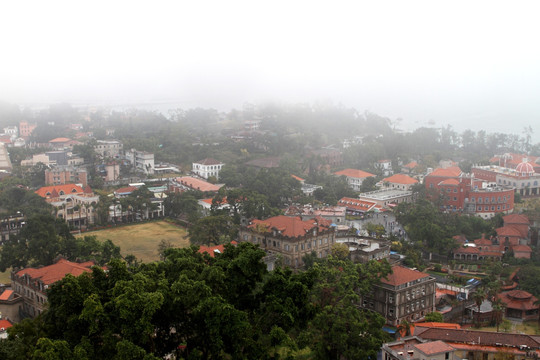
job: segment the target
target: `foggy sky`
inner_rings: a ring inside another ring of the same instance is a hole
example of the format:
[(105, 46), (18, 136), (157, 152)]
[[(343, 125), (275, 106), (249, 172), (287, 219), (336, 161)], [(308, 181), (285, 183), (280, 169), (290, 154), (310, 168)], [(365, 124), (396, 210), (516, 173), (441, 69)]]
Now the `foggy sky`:
[(134, 103), (146, 101), (167, 101), (183, 107), (205, 106), (226, 110), (246, 103), (273, 100), (291, 102), (311, 102), (321, 99), (403, 120), (404, 126), (420, 126), (432, 120), (441, 125), (451, 124), (456, 128), (521, 133), (524, 126), (533, 125), (534, 138), (540, 141), (540, 87), (539, 4), (534, 1), (372, 1), (368, 2), (312, 1), (44, 1), (26, 2), (8, 1), (0, 4), (0, 29), (2, 49), (0, 60), (0, 99), (21, 104), (57, 102), (96, 103)]

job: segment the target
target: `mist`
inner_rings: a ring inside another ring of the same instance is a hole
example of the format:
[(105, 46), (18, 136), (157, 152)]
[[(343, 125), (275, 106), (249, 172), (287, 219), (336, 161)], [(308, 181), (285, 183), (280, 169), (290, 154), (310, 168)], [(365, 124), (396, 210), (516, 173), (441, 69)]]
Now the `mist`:
[(210, 107), (225, 111), (245, 104), (267, 101), (308, 102), (323, 100), (377, 113), (394, 119), (401, 118), (405, 130), (427, 125), (442, 126), (450, 124), (457, 130), (466, 129), (520, 133), (525, 126), (532, 125), (536, 141), (540, 140), (537, 125), (540, 121), (540, 49), (536, 44), (540, 26), (536, 18), (540, 5), (533, 1), (515, 3), (486, 1), (445, 3), (425, 1), (403, 2), (393, 1), (349, 3), (345, 2), (287, 2), (255, 3), (247, 1), (182, 3), (166, 1), (151, 5), (142, 1), (75, 3), (66, 1), (3, 4), (0, 30), (3, 35), (4, 56), (0, 60), (0, 99), (24, 106), (63, 102), (79, 104), (156, 104), (174, 107)]

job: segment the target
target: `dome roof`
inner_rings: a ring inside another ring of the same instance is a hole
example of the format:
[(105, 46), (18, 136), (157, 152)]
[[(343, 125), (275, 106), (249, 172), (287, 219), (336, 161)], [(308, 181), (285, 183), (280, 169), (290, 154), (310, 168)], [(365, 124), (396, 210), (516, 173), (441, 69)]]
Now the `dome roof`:
[(531, 298), (532, 298), (532, 294), (522, 290), (514, 290), (506, 293), (507, 296), (513, 299), (518, 300), (525, 300)]
[(534, 173), (534, 169), (533, 165), (528, 162), (525, 161), (525, 158), (524, 161), (521, 163), (517, 165), (516, 170), (518, 172), (524, 174), (522, 173), (528, 174), (532, 174)]

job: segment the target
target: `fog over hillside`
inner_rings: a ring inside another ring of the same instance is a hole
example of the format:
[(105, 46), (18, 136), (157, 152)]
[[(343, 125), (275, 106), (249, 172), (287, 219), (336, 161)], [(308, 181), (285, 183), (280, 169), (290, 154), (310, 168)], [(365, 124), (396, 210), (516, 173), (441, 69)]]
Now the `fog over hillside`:
[(440, 126), (452, 124), (453, 128), (521, 133), (525, 126), (533, 126), (535, 140), (540, 140), (534, 125), (540, 122), (540, 48), (535, 45), (540, 26), (536, 18), (540, 5), (532, 1), (515, 3), (490, 1), (440, 3), (428, 1), (335, 2), (279, 1), (261, 4), (248, 1), (173, 2), (166, 1), (155, 4), (139, 1), (93, 2), (85, 5), (69, 1), (11, 3), (2, 4), (3, 19), (0, 23), (5, 54), (0, 61), (0, 99), (24, 106), (63, 102), (78, 104), (153, 107), (160, 111), (167, 104), (188, 109), (199, 106), (228, 110), (248, 102), (278, 101), (296, 102), (330, 101), (363, 111), (368, 110), (394, 119), (401, 118), (403, 128), (410, 129), (429, 124)]

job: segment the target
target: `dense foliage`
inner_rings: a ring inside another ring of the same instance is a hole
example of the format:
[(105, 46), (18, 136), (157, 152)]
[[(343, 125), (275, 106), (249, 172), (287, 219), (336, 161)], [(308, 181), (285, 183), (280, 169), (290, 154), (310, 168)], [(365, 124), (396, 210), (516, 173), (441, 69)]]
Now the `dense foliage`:
[(358, 310), (358, 294), (368, 292), (374, 282), (389, 271), (388, 264), (373, 263), (360, 265), (330, 257), (324, 262), (318, 262), (309, 271), (297, 273), (281, 268), (269, 273), (262, 261), (263, 251), (247, 242), (236, 247), (228, 245), (225, 252), (214, 258), (198, 253), (197, 248), (167, 249), (164, 261), (129, 268), (117, 259), (109, 263), (107, 272), (96, 266), (91, 273), (76, 277), (68, 275), (48, 291), (49, 310), (36, 320), (26, 320), (10, 329), (10, 338), (0, 343), (0, 352), (4, 359), (155, 359), (171, 354), (188, 359), (292, 359), (307, 355), (311, 358), (328, 359), (366, 359), (374, 357), (385, 337), (381, 329), (384, 321), (378, 314)]

